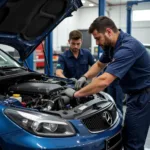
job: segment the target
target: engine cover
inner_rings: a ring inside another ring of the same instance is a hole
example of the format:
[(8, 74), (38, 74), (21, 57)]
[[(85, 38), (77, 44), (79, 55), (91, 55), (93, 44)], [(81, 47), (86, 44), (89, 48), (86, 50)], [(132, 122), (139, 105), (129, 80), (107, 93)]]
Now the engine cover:
[(48, 95), (55, 91), (57, 91), (63, 89), (63, 87), (57, 84), (54, 84), (42, 82), (25, 82), (27, 83), (22, 83), (9, 87), (9, 91), (12, 93), (25, 94), (41, 94)]

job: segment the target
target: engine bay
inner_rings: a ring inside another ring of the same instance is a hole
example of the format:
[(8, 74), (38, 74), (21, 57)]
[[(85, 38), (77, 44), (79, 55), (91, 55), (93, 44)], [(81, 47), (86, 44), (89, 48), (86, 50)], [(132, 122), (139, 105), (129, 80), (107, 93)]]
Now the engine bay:
[(68, 97), (62, 94), (62, 91), (69, 87), (74, 88), (74, 83), (68, 80), (65, 80), (61, 78), (53, 77), (48, 77), (42, 74), (33, 72), (24, 72), (26, 73), (20, 75), (16, 74), (8, 76), (4, 76), (0, 80), (0, 100), (5, 98), (5, 103), (14, 107), (18, 107), (17, 106), (15, 102), (18, 101), (18, 99), (12, 96), (18, 94), (20, 95), (21, 101), (19, 99), (19, 107), (23, 107), (31, 109), (35, 109), (41, 112), (50, 113), (56, 115), (58, 115), (64, 118), (73, 118), (78, 114), (82, 115), (85, 110), (88, 112), (91, 108), (91, 111), (100, 109), (107, 106), (107, 105), (111, 103), (108, 98), (105, 97), (104, 94), (100, 93), (84, 97), (71, 99)]
[(41, 81), (33, 80), (35, 81), (30, 81), (13, 85), (8, 88), (10, 95), (16, 94), (20, 94), (22, 98), (22, 102), (23, 102), (25, 107), (30, 108), (37, 109), (43, 111), (49, 111), (56, 110), (54, 111), (64, 110), (68, 110), (73, 108), (85, 102), (87, 102), (95, 98), (92, 96), (90, 96), (78, 99), (70, 99), (69, 97), (62, 95), (61, 94), (62, 91), (67, 88), (58, 84), (56, 84), (51, 81)]
[(89, 101), (93, 99), (93, 96), (86, 97), (78, 99), (74, 99), (70, 100), (67, 96), (62, 96), (61, 93), (62, 91), (70, 86), (73, 88), (73, 84), (71, 84), (64, 80), (59, 78), (49, 78), (37, 73), (28, 73), (30, 74), (25, 74), (21, 76), (13, 75), (10, 76), (12, 77), (7, 77), (2, 80), (2, 77), (1, 79), (0, 94), (6, 97), (4, 99), (13, 98), (13, 94), (18, 94), (20, 95), (22, 100), (21, 101), (25, 107), (34, 109), (51, 111), (52, 110), (58, 111), (61, 110), (66, 110), (71, 109), (85, 102)]

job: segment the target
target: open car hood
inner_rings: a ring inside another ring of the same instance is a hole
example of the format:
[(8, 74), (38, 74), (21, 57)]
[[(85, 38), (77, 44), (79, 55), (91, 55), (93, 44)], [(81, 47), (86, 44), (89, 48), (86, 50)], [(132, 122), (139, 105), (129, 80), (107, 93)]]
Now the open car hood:
[(0, 44), (4, 44), (9, 45), (15, 48), (19, 52), (21, 60), (25, 60), (35, 49), (49, 33), (50, 32), (65, 18), (71, 16), (71, 13), (76, 10), (80, 7), (82, 6), (81, 0), (1, 0), (0, 3)]

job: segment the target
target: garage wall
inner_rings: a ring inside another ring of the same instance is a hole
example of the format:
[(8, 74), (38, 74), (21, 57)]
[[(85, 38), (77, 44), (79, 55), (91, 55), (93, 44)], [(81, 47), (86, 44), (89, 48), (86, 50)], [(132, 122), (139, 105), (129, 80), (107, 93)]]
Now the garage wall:
[[(60, 51), (61, 47), (61, 45), (67, 45), (68, 43), (68, 35), (71, 30), (78, 29), (88, 29), (93, 20), (98, 16), (98, 9), (97, 7), (93, 7), (91, 8), (84, 8), (80, 9), (76, 12), (73, 13), (73, 17), (68, 18), (63, 21), (53, 32), (54, 38), (54, 50), (56, 50)], [(124, 31), (126, 31), (126, 16), (127, 12), (126, 9), (126, 5), (121, 5), (123, 6), (113, 6), (105, 8), (107, 9), (107, 10), (105, 14), (110, 17), (114, 20), (118, 28), (120, 28)], [(132, 22), (132, 36), (136, 37), (139, 40), (143, 43), (149, 43), (150, 45), (150, 37), (149, 39), (150, 31), (150, 21), (146, 21), (148, 22)], [(148, 9), (150, 8), (150, 2), (146, 2), (148, 3), (141, 3), (137, 5), (133, 5), (133, 10), (137, 10)], [(92, 54), (93, 52), (94, 46), (96, 46), (95, 41), (92, 37), (92, 46), (91, 44), (92, 50)]]
[(59, 51), (61, 50), (61, 46), (67, 46), (68, 44), (69, 32), (72, 30), (76, 29), (78, 22), (79, 16), (78, 18), (78, 14), (79, 13), (75, 12), (73, 13), (73, 17), (69, 17), (62, 21), (53, 31), (53, 47), (54, 51)]
[[(150, 45), (150, 37), (149, 39), (150, 31), (150, 21), (144, 21), (146, 22), (142, 21), (144, 22), (132, 22), (132, 28), (131, 32), (132, 36), (133, 36), (139, 40), (143, 43), (149, 43)], [(127, 15), (126, 6), (124, 5), (120, 7), (116, 6), (114, 6), (109, 8), (110, 12), (110, 16), (115, 22), (118, 27), (119, 28), (120, 28), (124, 31), (126, 31)], [(140, 3), (137, 5), (133, 5), (133, 10), (139, 10), (150, 9), (150, 2), (145, 2), (147, 3)]]

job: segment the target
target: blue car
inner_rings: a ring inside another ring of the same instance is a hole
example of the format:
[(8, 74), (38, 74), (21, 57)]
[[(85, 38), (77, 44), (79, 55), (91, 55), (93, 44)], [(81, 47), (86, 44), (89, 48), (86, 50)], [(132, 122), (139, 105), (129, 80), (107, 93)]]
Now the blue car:
[[(73, 88), (73, 84), (71, 81), (55, 77), (51, 77), (37, 72), (32, 71), (24, 66), (6, 53), (6, 48), (0, 50), (0, 150), (42, 150), (40, 149), (49, 150), (122, 150), (122, 144), (121, 132), (122, 126), (122, 116), (119, 110), (118, 111), (112, 98), (104, 92), (99, 93), (85, 97), (71, 99), (61, 93), (63, 90), (69, 87)], [(26, 59), (49, 33), (65, 18), (71, 16), (71, 13), (82, 6), (81, 0), (0, 0), (0, 44), (11, 46), (18, 51), (22, 62)]]

